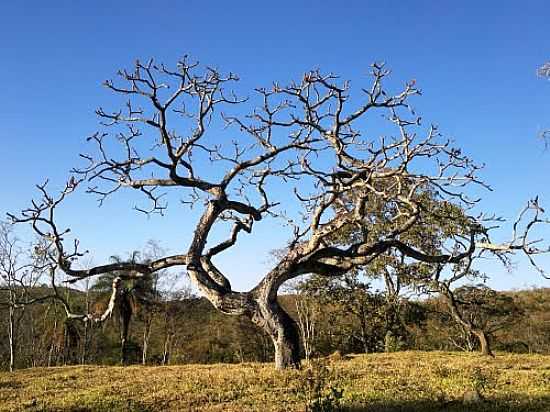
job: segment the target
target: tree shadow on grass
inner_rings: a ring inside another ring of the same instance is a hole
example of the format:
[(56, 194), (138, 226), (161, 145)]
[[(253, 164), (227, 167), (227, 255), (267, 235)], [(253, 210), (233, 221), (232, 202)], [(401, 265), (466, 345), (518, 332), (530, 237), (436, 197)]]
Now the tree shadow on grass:
[(538, 397), (506, 398), (495, 398), (472, 403), (464, 403), (460, 401), (439, 402), (426, 400), (410, 401), (378, 402), (374, 402), (363, 405), (359, 404), (357, 405), (343, 406), (339, 411), (346, 412), (550, 412), (550, 393), (546, 396)]
[(36, 407), (29, 407), (21, 409), (23, 411), (64, 412), (125, 412), (129, 411), (140, 412), (154, 412), (159, 410), (159, 409), (148, 406), (140, 402), (132, 400), (106, 400), (104, 401), (100, 401), (89, 403), (85, 406), (77, 405), (71, 405), (62, 407), (58, 407), (50, 406), (52, 407), (36, 405)]

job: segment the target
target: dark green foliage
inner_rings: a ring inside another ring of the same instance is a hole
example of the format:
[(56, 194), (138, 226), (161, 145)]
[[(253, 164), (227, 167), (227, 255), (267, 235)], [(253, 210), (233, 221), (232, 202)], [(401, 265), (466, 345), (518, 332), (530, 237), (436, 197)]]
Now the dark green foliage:
[[(346, 294), (343, 283), (336, 282), (321, 290), (330, 292), (318, 293), (313, 302), (320, 312), (315, 343), (316, 355), (326, 356), (338, 351), (342, 354), (365, 352), (365, 346), (361, 336), (361, 324), (357, 315), (347, 312), (351, 305), (364, 305), (367, 323), (368, 351), (379, 351), (399, 349), (438, 350), (474, 349), (464, 344), (464, 334), (447, 315), (444, 303), (439, 299), (401, 301), (398, 314), (402, 330), (399, 334), (391, 332), (391, 338), (386, 337), (384, 296), (363, 285), (355, 285), (356, 301), (350, 301), (354, 294)], [(161, 364), (271, 361), (273, 354), (270, 339), (246, 318), (221, 314), (205, 299), (173, 295), (163, 298), (152, 312), (151, 332), (148, 364)], [(494, 350), (550, 354), (550, 288), (510, 293), (489, 292), (490, 302), (473, 300), (478, 307), (472, 315), (490, 329)], [(84, 346), (84, 325), (79, 322), (67, 322), (61, 306), (53, 301), (25, 308), (23, 321), (26, 326), (19, 337), (18, 368), (81, 363)], [(119, 317), (114, 316), (101, 326), (90, 326), (86, 363), (109, 364), (114, 365), (120, 363)], [(145, 319), (142, 310), (133, 318), (127, 343), (127, 363), (141, 363)], [(6, 317), (0, 312), (0, 364), (2, 369), (7, 369)], [(68, 289), (63, 291), (77, 307), (85, 307), (86, 294), (81, 291)], [(296, 316), (295, 295), (282, 295), (280, 301), (292, 316)], [(101, 292), (90, 292), (90, 300), (95, 303), (101, 300)], [(473, 299), (465, 289), (461, 289), (459, 295), (464, 299)], [(43, 288), (35, 293), (47, 293), (47, 289)], [(394, 343), (388, 349), (388, 339)]]

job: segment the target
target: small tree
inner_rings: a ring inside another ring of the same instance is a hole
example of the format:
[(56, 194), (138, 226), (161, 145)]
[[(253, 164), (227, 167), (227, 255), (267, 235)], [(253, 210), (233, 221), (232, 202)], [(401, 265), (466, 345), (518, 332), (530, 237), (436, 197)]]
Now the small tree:
[(26, 290), (25, 278), (28, 274), (28, 266), (21, 262), (23, 253), (13, 232), (13, 226), (6, 223), (0, 222), (0, 293), (2, 293), (0, 305), (8, 307), (8, 330), (9, 352), (9, 368), (10, 372), (14, 370), (15, 366), (17, 331), (18, 326), (21, 319), (17, 312), (24, 307), (24, 300), (26, 300)]
[(0, 222), (0, 307), (8, 307), (8, 317), (7, 321), (8, 331), (9, 361), (9, 370), (13, 371), (16, 366), (16, 353), (18, 349), (18, 337), (20, 333), (20, 327), (25, 315), (25, 310), (33, 304), (45, 301), (50, 296), (35, 296), (32, 290), (40, 278), (40, 269), (33, 260), (33, 256), (25, 253), (22, 243), (15, 234), (13, 225), (5, 222)]
[(305, 361), (309, 363), (315, 351), (315, 340), (319, 325), (317, 324), (319, 316), (318, 302), (315, 301), (315, 297), (298, 289), (296, 294), (294, 295), (294, 299), (297, 321), (299, 329), (304, 352)]
[(513, 298), (502, 293), (498, 293), (484, 284), (462, 286), (453, 291), (443, 291), (442, 295), (453, 321), (462, 329), (464, 338), (468, 341), (470, 336), (475, 336), (478, 342), (481, 353), (485, 355), (492, 355), (491, 343), (495, 333), (518, 321), (522, 311), (515, 303)]

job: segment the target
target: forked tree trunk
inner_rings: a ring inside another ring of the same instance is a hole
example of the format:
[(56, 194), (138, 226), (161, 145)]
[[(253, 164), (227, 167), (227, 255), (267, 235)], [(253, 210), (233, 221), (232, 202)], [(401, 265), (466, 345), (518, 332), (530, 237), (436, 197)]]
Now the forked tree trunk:
[(226, 295), (221, 299), (216, 299), (216, 295), (210, 296), (205, 293), (211, 302), (223, 313), (235, 315), (244, 315), (250, 318), (254, 324), (264, 330), (271, 340), (274, 348), (276, 369), (280, 370), (288, 368), (300, 368), (300, 332), (297, 324), (292, 318), (280, 305), (277, 300), (277, 296), (275, 292), (266, 288), (246, 293), (233, 293)]

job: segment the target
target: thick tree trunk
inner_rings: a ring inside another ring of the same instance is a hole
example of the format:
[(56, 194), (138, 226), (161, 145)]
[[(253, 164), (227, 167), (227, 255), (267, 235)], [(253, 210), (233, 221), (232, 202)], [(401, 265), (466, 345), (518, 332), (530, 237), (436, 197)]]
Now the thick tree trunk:
[(244, 315), (250, 318), (253, 323), (265, 331), (270, 338), (274, 347), (276, 369), (300, 368), (300, 332), (297, 324), (278, 302), (276, 293), (274, 289), (270, 290), (266, 287), (247, 293), (232, 293), (221, 297), (214, 295), (210, 296), (205, 293), (214, 306), (225, 314)]
[(293, 320), (289, 316), (290, 321), (286, 320), (282, 321), (278, 328), (277, 335), (271, 336), (275, 349), (275, 361), (276, 369), (280, 370), (288, 368), (300, 368), (300, 358), (299, 337), (297, 327)]
[(129, 331), (130, 324), (133, 313), (131, 304), (130, 299), (127, 294), (123, 293), (120, 301), (119, 312), (120, 328), (121, 350), (121, 364), (125, 366), (128, 362), (128, 353), (127, 347)]
[(473, 330), (472, 333), (478, 338), (480, 345), (480, 350), (483, 355), (492, 356), (494, 356), (491, 349), (488, 337), (484, 331), (482, 330)]
[(280, 370), (288, 368), (300, 368), (300, 346), (299, 329), (297, 324), (283, 308), (279, 304), (276, 300), (269, 302), (258, 302), (258, 311), (255, 312), (252, 318), (253, 322), (264, 329), (270, 337), (274, 346), (275, 352), (275, 363), (276, 369)]
[(494, 356), (491, 350), (489, 340), (487, 335), (484, 330), (476, 328), (472, 323), (464, 319), (459, 309), (456, 301), (454, 296), (451, 291), (447, 287), (440, 290), (446, 301), (449, 307), (450, 311), (452, 315), (458, 323), (464, 327), (467, 332), (474, 334), (478, 338), (480, 345), (480, 350), (483, 355)]

